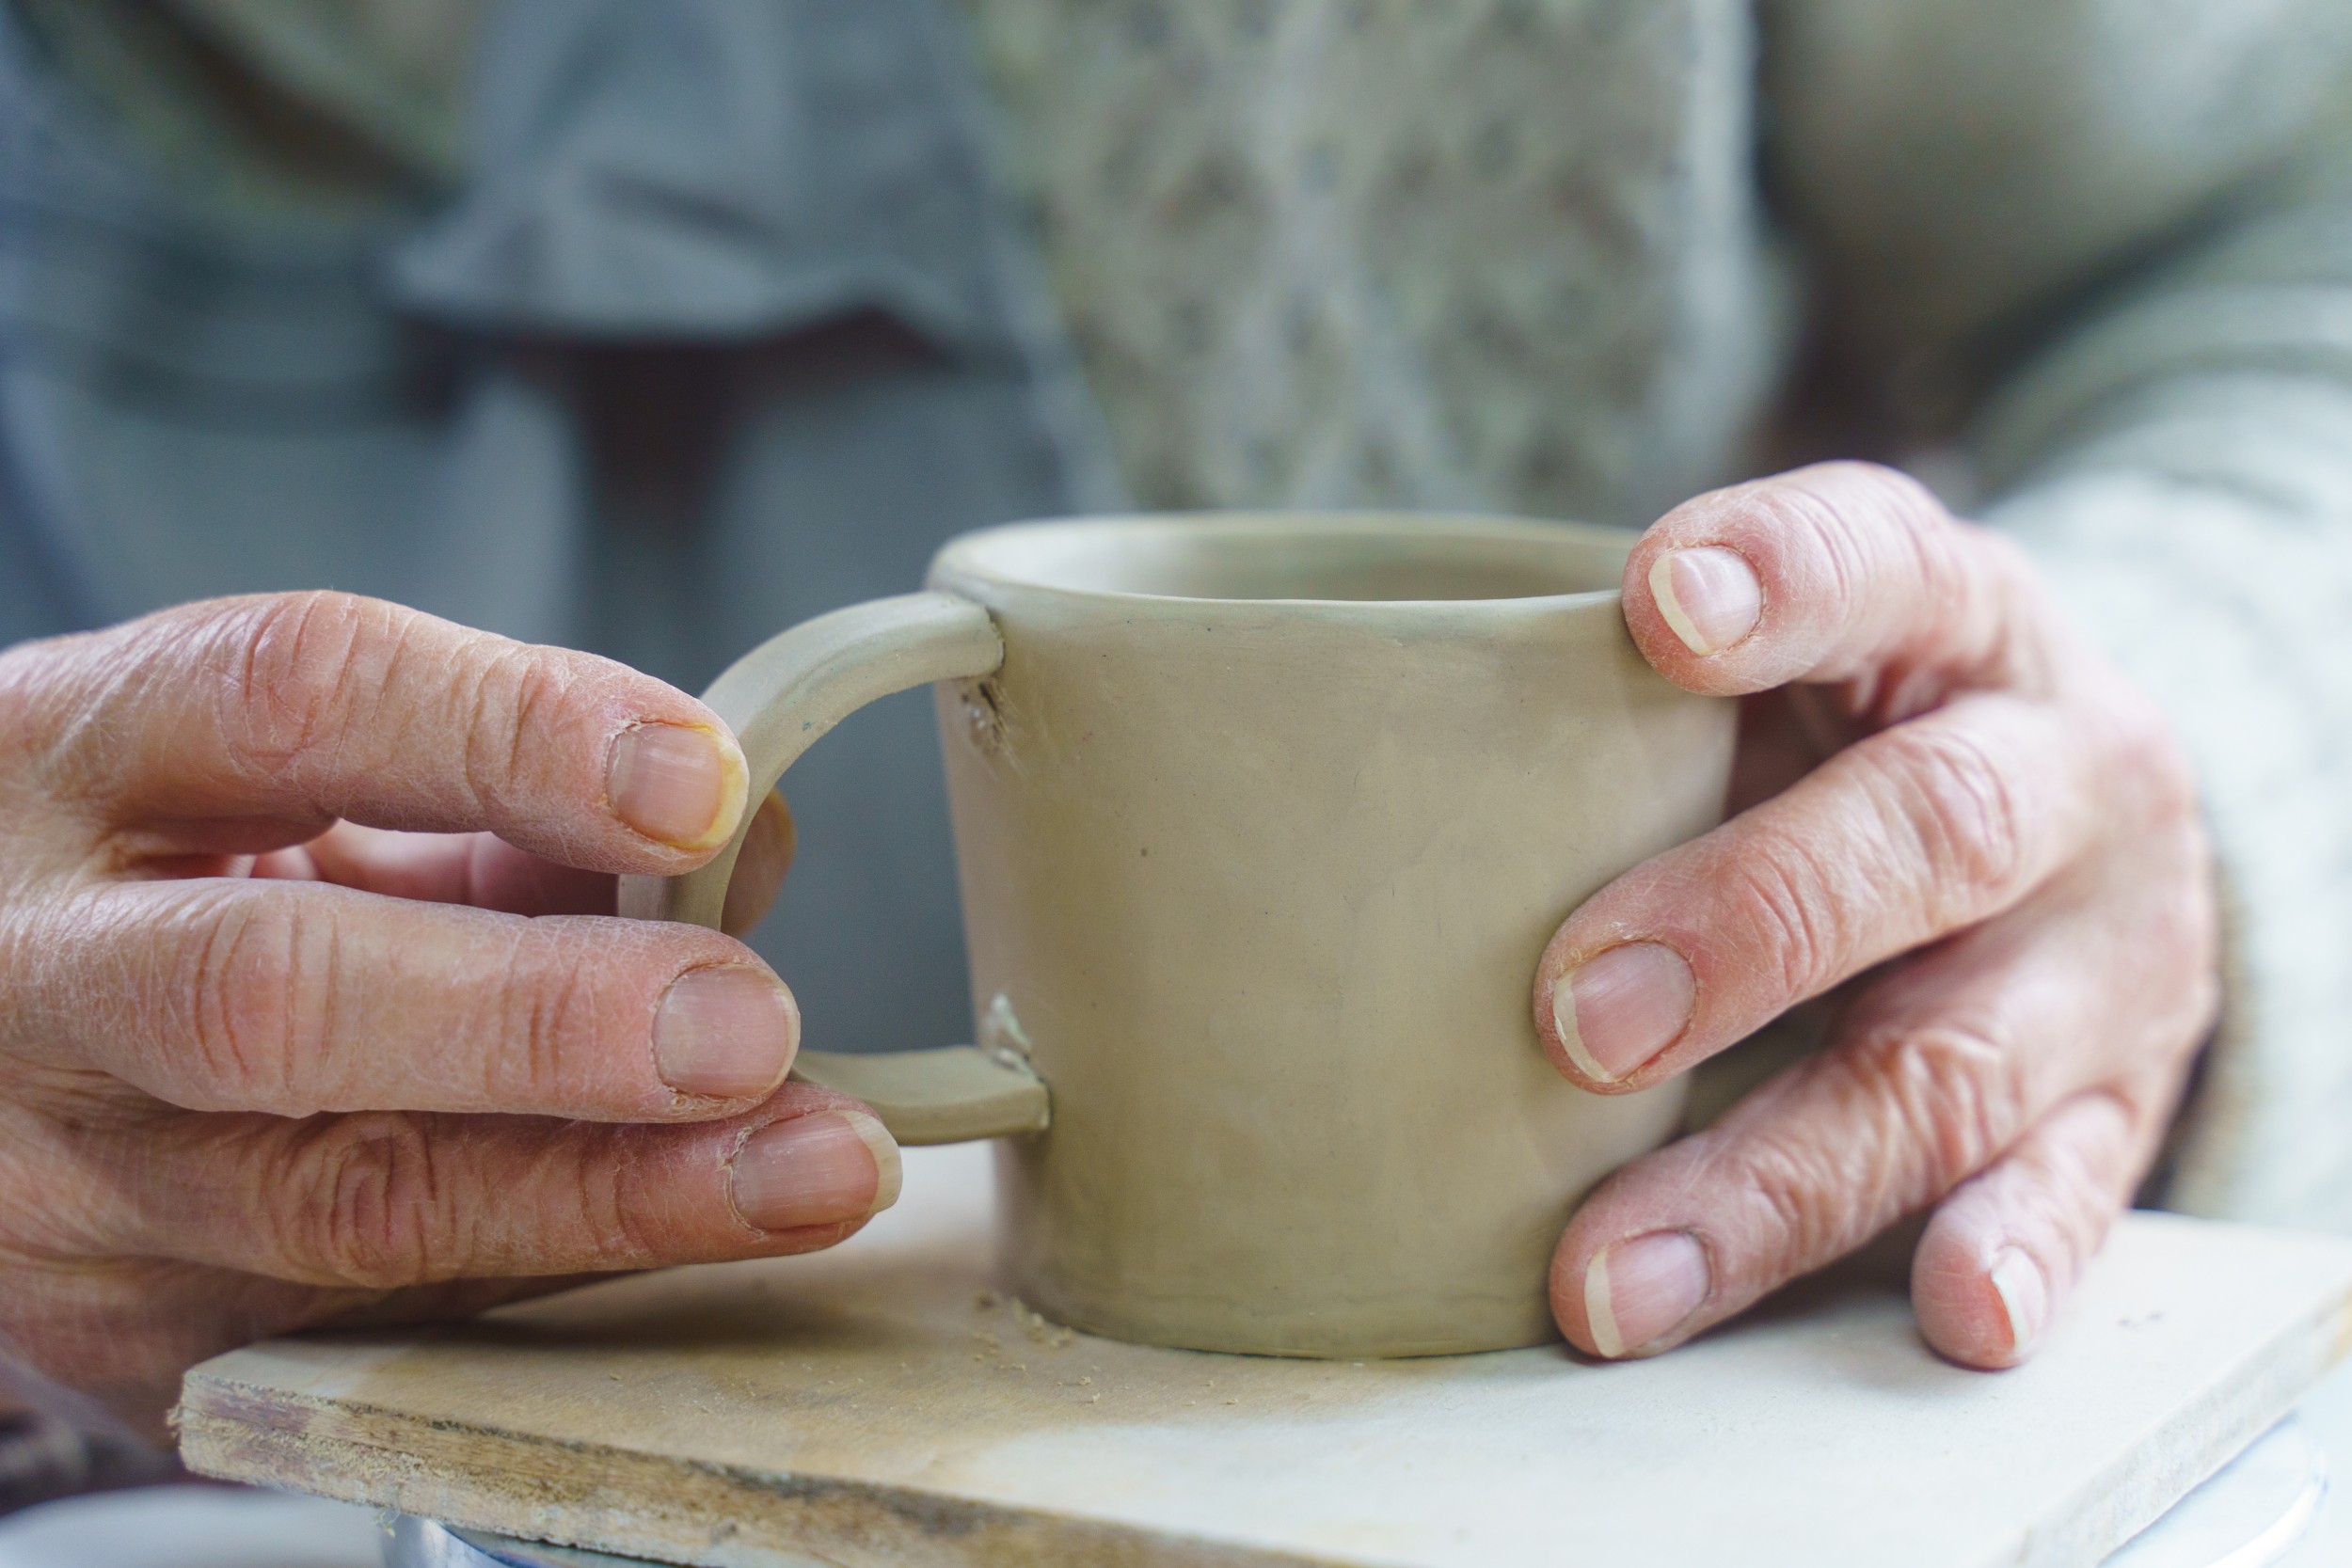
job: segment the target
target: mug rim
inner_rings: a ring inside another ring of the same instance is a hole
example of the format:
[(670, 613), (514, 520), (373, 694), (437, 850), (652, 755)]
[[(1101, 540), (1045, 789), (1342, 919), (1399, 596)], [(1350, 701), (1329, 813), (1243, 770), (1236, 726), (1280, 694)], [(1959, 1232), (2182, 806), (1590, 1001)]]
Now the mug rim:
[(934, 553), (926, 580), (962, 578), (1016, 591), (1046, 594), (1080, 602), (1216, 608), (1283, 607), (1463, 610), (1481, 606), (1530, 608), (1581, 606), (1619, 599), (1620, 585), (1557, 593), (1414, 598), (1196, 594), (1107, 587), (1067, 580), (1003, 560), (1008, 551), (1080, 538), (1121, 535), (1130, 538), (1322, 538), (1369, 535), (1399, 541), (1439, 540), (1470, 546), (1455, 558), (1472, 564), (1515, 565), (1525, 560), (1524, 549), (1573, 543), (1603, 548), (1622, 561), (1639, 536), (1637, 531), (1605, 525), (1506, 515), (1383, 509), (1254, 510), (1234, 508), (1055, 516), (995, 525), (954, 535)]

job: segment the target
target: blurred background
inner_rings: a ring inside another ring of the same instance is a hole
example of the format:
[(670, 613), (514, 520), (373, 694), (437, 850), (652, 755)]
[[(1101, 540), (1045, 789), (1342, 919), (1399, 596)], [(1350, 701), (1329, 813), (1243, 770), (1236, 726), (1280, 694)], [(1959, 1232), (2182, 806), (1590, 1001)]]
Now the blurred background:
[[(2352, 1225), (2352, 1055), (2334, 1042), (2352, 1004), (2352, 666), (2338, 650), (2352, 594), (2352, 8), (2333, 0), (0, 0), (0, 643), (95, 626), (200, 595), (332, 585), (622, 659), (692, 690), (771, 632), (829, 608), (914, 588), (948, 535), (1018, 517), (1140, 508), (1406, 508), (1645, 523), (1708, 485), (1828, 455), (1895, 461), (2026, 543), (2090, 632), (2170, 704), (2200, 761), (2238, 905), (2232, 1055), (2199, 1099), (2205, 1150), (2174, 1173), (2181, 1206), (2296, 1224)], [(792, 771), (802, 858), (757, 945), (800, 994), (812, 1047), (882, 1050), (965, 1038), (971, 1020), (929, 697), (912, 692), (860, 715)], [(113, 1478), (104, 1444), (20, 1449), (0, 1505)]]

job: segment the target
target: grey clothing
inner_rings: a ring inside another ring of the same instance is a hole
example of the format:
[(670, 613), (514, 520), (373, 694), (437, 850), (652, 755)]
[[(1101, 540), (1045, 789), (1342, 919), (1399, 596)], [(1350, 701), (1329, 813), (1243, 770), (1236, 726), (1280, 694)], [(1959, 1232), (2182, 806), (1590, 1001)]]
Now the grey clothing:
[[(1933, 458), (1937, 482), (2028, 543), (2091, 630), (2172, 706), (2201, 765), (2236, 902), (2227, 1027), (2183, 1143), (2174, 1200), (2203, 1212), (2352, 1227), (2352, 683), (2329, 641), (2352, 610), (2352, 10), (2317, 0), (2147, 6), (2138, 0), (961, 0), (973, 46), (929, 0), (513, 0), (482, 24), (472, 149), (458, 174), (437, 163), (432, 72), (360, 88), (312, 0), (103, 0), (168, 16), (362, 141), (315, 201), (292, 171), (180, 186), (156, 170), (208, 164), (180, 141), (162, 156), (81, 87), (146, 80), (136, 60), (9, 30), (0, 102), (0, 637), (112, 617), (197, 593), (333, 580), (519, 633), (595, 646), (691, 685), (765, 632), (821, 607), (911, 585), (939, 536), (993, 517), (1108, 505), (1422, 505), (1582, 515), (1637, 526), (1689, 491), (1804, 451)], [(792, 781), (807, 849), (770, 950), (804, 996), (815, 1044), (901, 1044), (961, 1027), (946, 854), (919, 701), (903, 700), (819, 748)], [(102, 0), (12, 0), (34, 14)]]
[[(660, 5), (513, 5), (485, 40), (479, 166), (453, 198), (411, 190), (303, 222), (183, 193), (13, 17), (0, 35), (0, 641), (107, 622), (193, 596), (326, 585), (375, 594), (516, 636), (600, 650), (695, 690), (742, 649), (810, 613), (915, 585), (936, 543), (963, 528), (1117, 501), (1089, 461), (1084, 408), (982, 169), (954, 39), (918, 0), (797, 7), (671, 0)], [(970, 1029), (935, 742), (920, 694), (882, 704), (811, 755), (790, 781), (804, 852), (761, 945), (802, 995), (810, 1044), (850, 1049), (946, 1043)]]

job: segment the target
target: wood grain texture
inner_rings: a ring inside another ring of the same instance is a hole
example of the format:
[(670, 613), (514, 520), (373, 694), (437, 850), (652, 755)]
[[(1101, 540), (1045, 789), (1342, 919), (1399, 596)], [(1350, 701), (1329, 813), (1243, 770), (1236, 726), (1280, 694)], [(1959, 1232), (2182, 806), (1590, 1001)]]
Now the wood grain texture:
[(1963, 1372), (1920, 1346), (1899, 1289), (1860, 1275), (1810, 1286), (1669, 1357), (1597, 1367), (1556, 1348), (1363, 1366), (1223, 1356), (1121, 1345), (1060, 1331), (993, 1293), (987, 1261), (985, 1157), (972, 1147), (912, 1153), (902, 1206), (834, 1255), (626, 1278), (447, 1328), (270, 1341), (215, 1359), (189, 1374), (181, 1416), (184, 1456), (199, 1472), (375, 1503), (517, 1535), (714, 1568), (1327, 1563), (1457, 1568), (1569, 1563), (1949, 1566), (2094, 1564), (2269, 1424), (2344, 1350), (2352, 1325), (2352, 1243), (2147, 1214), (2122, 1223), (2040, 1358), (2013, 1373)]

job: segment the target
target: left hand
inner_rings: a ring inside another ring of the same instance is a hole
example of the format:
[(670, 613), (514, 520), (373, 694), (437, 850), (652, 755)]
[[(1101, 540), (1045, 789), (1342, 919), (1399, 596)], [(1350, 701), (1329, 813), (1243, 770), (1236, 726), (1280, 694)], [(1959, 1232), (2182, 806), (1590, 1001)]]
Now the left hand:
[(1550, 1281), (1554, 1314), (1577, 1347), (1610, 1358), (1668, 1350), (1919, 1210), (1933, 1211), (1913, 1259), (1912, 1302), (1926, 1340), (1955, 1362), (1994, 1369), (2024, 1359), (2150, 1164), (2218, 1003), (2217, 898), (2190, 769), (2162, 714), (2065, 623), (2018, 550), (1992, 531), (1952, 519), (1922, 487), (1887, 469), (1841, 463), (1701, 496), (1653, 525), (1633, 551), (1624, 580), (1627, 624), (1648, 662), (1685, 689), (1745, 698), (1730, 822), (1622, 876), (1573, 913), (1548, 946), (1535, 977), (1536, 1023), (1560, 1071), (1596, 1093), (1628, 1093), (1683, 1072), (1803, 1001), (1859, 976), (1826, 1049), (1760, 1086), (1707, 1130), (1629, 1164), (1589, 1196), (1561, 1239)]

